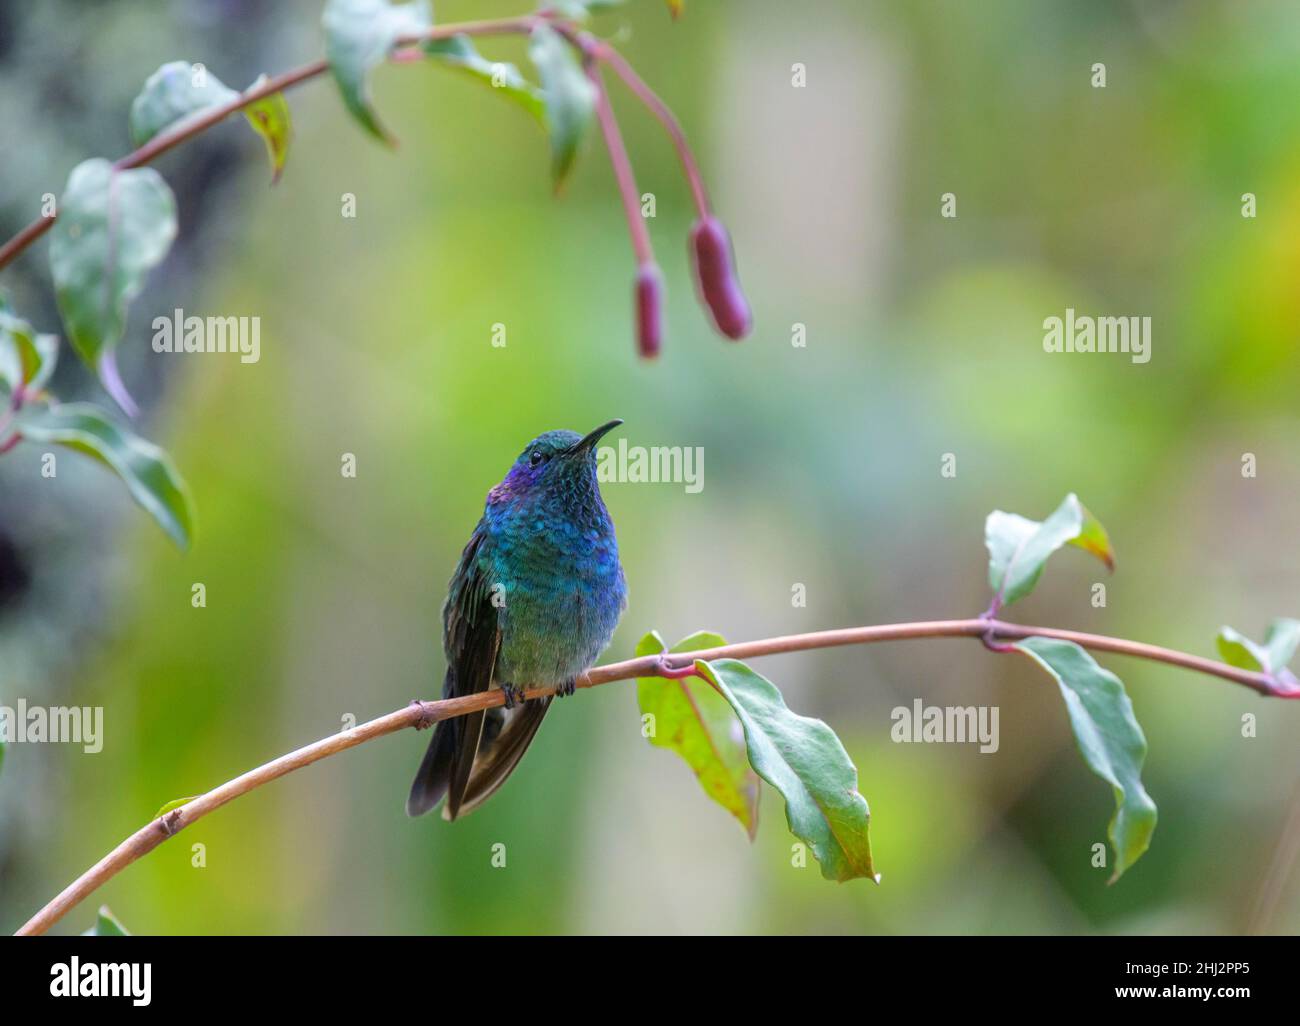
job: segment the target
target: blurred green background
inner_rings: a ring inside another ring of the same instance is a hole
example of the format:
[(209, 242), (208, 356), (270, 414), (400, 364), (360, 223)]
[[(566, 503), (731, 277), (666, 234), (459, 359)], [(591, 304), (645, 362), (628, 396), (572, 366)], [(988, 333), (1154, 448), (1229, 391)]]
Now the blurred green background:
[[(987, 605), (982, 519), (994, 507), (1042, 518), (1072, 489), (1108, 526), (1120, 559), (1103, 609), (1089, 602), (1101, 568), (1076, 551), (1061, 555), (1014, 617), (1210, 653), (1221, 622), (1258, 636), (1273, 615), (1300, 615), (1296, 383), (1300, 256), (1300, 22), (1286, 2), (691, 2), (676, 25), (657, 0), (635, 0), (597, 22), (680, 115), (734, 242), (757, 328), (740, 346), (716, 338), (693, 298), (686, 257), (690, 199), (660, 127), (619, 89), (614, 100), (642, 189), (658, 197), (651, 230), (668, 285), (668, 342), (657, 364), (638, 362), (631, 338), (632, 260), (607, 157), (593, 137), (564, 197), (551, 197), (544, 137), (522, 112), (457, 74), (435, 67), (385, 67), (373, 76), (378, 107), (402, 143), (390, 153), (362, 135), (325, 79), (289, 93), (296, 133), (283, 183), (271, 190), (258, 139), (233, 121), (157, 163), (177, 191), (185, 241), (132, 310), (123, 374), (150, 406), (142, 429), (171, 450), (197, 499), (200, 532), (190, 554), (178, 554), (105, 473), (68, 456), (55, 483), (39, 480), (39, 451), (23, 445), (0, 461), (0, 514), (10, 572), (0, 611), (0, 701), (103, 705), (107, 739), (96, 756), (72, 746), (10, 746), (0, 778), (0, 929), (11, 930), (170, 799), (201, 792), (276, 755), (439, 690), (443, 666), (437, 616), (447, 578), (491, 488), (532, 435), (624, 417), (629, 444), (703, 446), (706, 485), (607, 484), (632, 597), (607, 659), (626, 658), (642, 632), (717, 629), (732, 641), (845, 625), (975, 615)], [(1125, 682), (1151, 745), (1144, 779), (1161, 812), (1151, 851), (1114, 887), (1089, 861), (1113, 808), (1110, 792), (1079, 760), (1056, 687), (1029, 665), (961, 640), (778, 656), (756, 662), (796, 710), (829, 721), (858, 765), (883, 884), (833, 884), (792, 865), (781, 804), (768, 787), (756, 844), (702, 794), (686, 765), (642, 740), (633, 686), (611, 684), (562, 703), (502, 795), (461, 823), (406, 819), (402, 801), (428, 737), (408, 732), (361, 746), (241, 798), (126, 870), (58, 928), (83, 930), (104, 902), (134, 931), (155, 933), (728, 932), (902, 933), (1289, 932), (1300, 927), (1296, 881), (1300, 708), (1164, 666), (1103, 657)], [(232, 86), (319, 55), (318, 4), (184, 2), (12, 4), (1, 54), (5, 235), (22, 226), (80, 158), (126, 152), (129, 98), (164, 60), (201, 60)], [(188, 313), (261, 316), (262, 361), (152, 354), (149, 321), (180, 306)], [(1153, 358), (1043, 354), (1041, 321), (1065, 310), (1153, 317)], [(891, 743), (891, 709), (925, 703), (1001, 707), (1001, 749)], [(0, 278), (22, 311), (52, 331), (43, 242)], [(518, 13), (526, 4), (441, 0), (439, 21)], [(523, 43), (501, 39), (482, 50), (525, 65)], [(957, 194), (958, 218), (939, 217), (942, 193)], [(191, 608), (192, 583), (207, 585), (207, 609)], [(1257, 194), (1259, 217), (1241, 218), (1244, 192)], [(339, 475), (344, 452), (357, 454), (356, 480)], [(1107, 88), (1090, 87), (1093, 63), (1107, 64)], [(1258, 477), (1242, 479), (1242, 453), (1257, 455)], [(356, 195), (357, 218), (340, 217), (342, 194)], [(65, 394), (91, 387), (67, 366)]]

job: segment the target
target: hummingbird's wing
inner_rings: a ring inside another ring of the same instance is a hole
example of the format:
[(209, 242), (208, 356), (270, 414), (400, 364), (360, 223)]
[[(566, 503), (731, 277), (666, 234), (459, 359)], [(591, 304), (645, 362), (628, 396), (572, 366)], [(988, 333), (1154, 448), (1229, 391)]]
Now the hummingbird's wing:
[[(444, 646), (449, 660), (442, 697), (449, 698), (479, 693), (490, 688), (501, 640), (498, 614), (490, 599), (490, 585), (478, 560), (485, 536), (485, 526), (481, 521), (463, 552), (451, 581), (444, 611)], [(407, 813), (415, 817), (429, 811), (446, 795), (445, 818), (454, 819), (459, 812), (483, 734), (485, 711), (481, 711), (439, 722), (408, 796)]]

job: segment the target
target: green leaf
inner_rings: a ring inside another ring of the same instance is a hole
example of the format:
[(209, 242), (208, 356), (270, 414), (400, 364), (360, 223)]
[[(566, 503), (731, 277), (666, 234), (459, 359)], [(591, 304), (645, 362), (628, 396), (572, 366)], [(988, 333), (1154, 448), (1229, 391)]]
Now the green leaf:
[(373, 108), (369, 94), (368, 73), (373, 66), (385, 59), (401, 38), (418, 35), (432, 27), (431, 7), (426, 0), (413, 0), (409, 3), (394, 5), (384, 0), (328, 0), (323, 13), (323, 26), (326, 38), (326, 56), (347, 108), (364, 128), (377, 138), (391, 145), (395, 140), (381, 124)]
[(1108, 826), (1108, 836), (1115, 853), (1115, 867), (1109, 882), (1114, 883), (1148, 848), (1157, 820), (1157, 807), (1145, 790), (1139, 777), (1147, 752), (1147, 742), (1120, 679), (1097, 664), (1090, 654), (1075, 643), (1032, 636), (1015, 644), (1058, 682), (1081, 755), (1093, 772), (1111, 784), (1117, 809)]
[[(290, 110), (282, 92), (275, 92), (251, 104), (244, 109), (245, 116), (251, 126), (264, 140), (273, 172), (272, 185), (279, 181), (287, 158), (288, 147), (292, 131)], [(267, 79), (267, 75), (262, 75), (250, 86), (250, 90), (260, 87)]]
[(1273, 621), (1267, 629), (1263, 644), (1258, 644), (1227, 625), (1221, 628), (1217, 640), (1217, 646), (1223, 660), (1233, 666), (1268, 674), (1275, 674), (1285, 670), (1300, 643), (1300, 621), (1288, 618), (1280, 618)]
[(1232, 666), (1258, 672), (1269, 672), (1267, 668), (1269, 657), (1266, 649), (1227, 625), (1221, 627), (1216, 640), (1218, 649), (1222, 659)]
[(1288, 618), (1280, 618), (1274, 620), (1267, 629), (1264, 642), (1269, 659), (1270, 672), (1280, 671), (1288, 665), (1300, 644), (1300, 621)]
[(94, 927), (83, 932), (81, 936), (131, 936), (130, 933), (114, 915), (107, 905), (100, 907)]
[(101, 382), (123, 409), (132, 414), (136, 408), (117, 375), (113, 351), (124, 333), (127, 304), (142, 288), (146, 274), (164, 258), (176, 234), (176, 208), (172, 193), (161, 177), (150, 168), (116, 171), (108, 161), (96, 157), (74, 167), (59, 205), (59, 216), (51, 230), (50, 261), (58, 305), (71, 343), (83, 360), (98, 371)]
[(164, 804), (158, 811), (153, 818), (158, 819), (170, 812), (187, 804), (199, 796), (196, 795), (172, 800)]
[(238, 97), (238, 93), (225, 85), (203, 66), (183, 61), (173, 61), (163, 65), (148, 78), (143, 89), (133, 102), (130, 113), (130, 132), (134, 145), (141, 146), (162, 131), (207, 108), (231, 102)]
[(1082, 505), (1074, 494), (1069, 494), (1047, 520), (1039, 523), (1014, 514), (994, 510), (986, 519), (985, 538), (990, 557), (989, 578), (997, 606), (1009, 605), (1032, 591), (1049, 557), (1066, 543), (1094, 554), (1113, 570), (1114, 553), (1105, 529)]
[(784, 796), (789, 829), (811, 848), (825, 878), (841, 881), (862, 877), (879, 880), (872, 863), (868, 829), (869, 812), (866, 800), (858, 792), (857, 772), (837, 736), (823, 721), (799, 716), (788, 709), (776, 687), (739, 660), (725, 659), (712, 662), (696, 661), (695, 668), (716, 686), (736, 713), (744, 729), (750, 763), (760, 776)]
[(541, 89), (526, 80), (514, 64), (489, 61), (479, 53), (468, 36), (460, 34), (449, 38), (430, 41), (425, 46), (426, 53), (440, 62), (455, 68), (484, 83), (518, 103), (541, 123), (545, 124), (545, 110)]
[(83, 403), (62, 404), (34, 403), (26, 406), (18, 414), (16, 425), (23, 437), (32, 441), (59, 444), (91, 456), (105, 464), (122, 479), (135, 501), (150, 514), (180, 548), (188, 547), (192, 534), (193, 512), (187, 489), (165, 452), (110, 420), (95, 406)]
[(543, 22), (532, 31), (528, 55), (539, 71), (545, 108), (545, 122), (549, 135), (552, 160), (552, 177), (557, 190), (562, 187), (573, 165), (579, 145), (592, 117), (595, 104), (595, 88), (579, 65), (565, 40), (554, 30)]
[(28, 322), (14, 314), (5, 298), (0, 295), (0, 383), (10, 395), (21, 388), (26, 394), (39, 395), (56, 366), (58, 353), (58, 338), (53, 335), (36, 333)]
[[(697, 678), (670, 679), (657, 676), (638, 678), (638, 698), (641, 714), (654, 717), (655, 733), (649, 738), (650, 744), (677, 752), (697, 776), (706, 794), (737, 818), (752, 840), (757, 831), (760, 781), (749, 764), (742, 725), (726, 700), (712, 687)], [(670, 651), (683, 652), (719, 647), (726, 642), (718, 635), (701, 631), (679, 642)], [(658, 632), (650, 632), (637, 645), (636, 656), (657, 655), (667, 650)]]
[[(130, 118), (130, 129), (134, 145), (141, 146), (160, 133), (211, 107), (227, 104), (238, 99), (241, 94), (225, 85), (202, 66), (176, 60), (163, 65), (149, 77), (142, 91), (133, 101)], [(243, 113), (250, 125), (265, 141), (273, 172), (273, 183), (279, 179), (285, 162), (291, 126), (289, 110), (283, 94), (276, 92), (245, 107)], [(267, 81), (263, 74), (249, 88), (256, 88)]]

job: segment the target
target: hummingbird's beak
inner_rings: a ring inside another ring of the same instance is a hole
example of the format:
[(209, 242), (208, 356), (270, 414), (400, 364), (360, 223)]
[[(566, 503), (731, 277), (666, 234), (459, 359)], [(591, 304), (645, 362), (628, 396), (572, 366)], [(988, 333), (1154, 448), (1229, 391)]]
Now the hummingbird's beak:
[(574, 454), (586, 453), (593, 450), (601, 438), (610, 431), (624, 423), (622, 419), (614, 419), (590, 432), (569, 451)]

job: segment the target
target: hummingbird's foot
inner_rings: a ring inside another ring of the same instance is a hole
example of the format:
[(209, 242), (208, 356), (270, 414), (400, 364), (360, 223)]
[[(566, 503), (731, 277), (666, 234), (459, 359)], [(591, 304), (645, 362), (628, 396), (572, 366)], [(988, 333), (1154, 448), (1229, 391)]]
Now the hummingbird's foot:
[(419, 708), (421, 713), (420, 717), (416, 721), (413, 726), (417, 730), (423, 730), (432, 726), (436, 721), (429, 715), (426, 703), (418, 699), (413, 699), (410, 704)]
[(558, 687), (555, 692), (555, 697), (559, 698), (571, 696), (576, 692), (576, 678), (570, 678)]
[(504, 695), (504, 705), (506, 709), (513, 709), (517, 703), (521, 703), (525, 701), (525, 689), (508, 683), (504, 683), (500, 685)]

